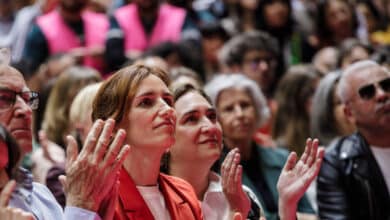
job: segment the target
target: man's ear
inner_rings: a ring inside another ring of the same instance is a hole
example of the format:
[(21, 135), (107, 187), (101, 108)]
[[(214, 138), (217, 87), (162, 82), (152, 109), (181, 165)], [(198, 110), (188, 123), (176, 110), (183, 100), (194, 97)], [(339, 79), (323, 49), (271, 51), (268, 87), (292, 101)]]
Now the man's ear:
[(356, 119), (352, 110), (349, 105), (350, 104), (343, 104), (343, 111), (346, 117), (349, 122), (355, 125), (356, 123)]

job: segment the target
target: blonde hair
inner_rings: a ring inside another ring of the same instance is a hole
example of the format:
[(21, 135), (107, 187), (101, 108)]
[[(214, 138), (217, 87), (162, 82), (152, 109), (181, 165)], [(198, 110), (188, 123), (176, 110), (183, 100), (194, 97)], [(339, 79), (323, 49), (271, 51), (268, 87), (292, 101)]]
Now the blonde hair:
[[(92, 110), (92, 106), (94, 98), (96, 95), (102, 83), (100, 82), (98, 83), (92, 84), (85, 87), (79, 91), (79, 92), (74, 99), (70, 107), (69, 116), (69, 121), (71, 125), (77, 123), (77, 122), (81, 123), (85, 122), (89, 119), (92, 120), (92, 115), (91, 117)], [(87, 113), (91, 113), (88, 116)]]
[(64, 146), (64, 137), (69, 128), (69, 111), (71, 103), (79, 90), (87, 85), (101, 81), (101, 78), (99, 73), (93, 69), (86, 67), (77, 66), (79, 67), (72, 67), (64, 71), (60, 76), (54, 85), (50, 93), (45, 110), (43, 123), (42, 126), (43, 130), (46, 132), (48, 139), (60, 145), (60, 146)]

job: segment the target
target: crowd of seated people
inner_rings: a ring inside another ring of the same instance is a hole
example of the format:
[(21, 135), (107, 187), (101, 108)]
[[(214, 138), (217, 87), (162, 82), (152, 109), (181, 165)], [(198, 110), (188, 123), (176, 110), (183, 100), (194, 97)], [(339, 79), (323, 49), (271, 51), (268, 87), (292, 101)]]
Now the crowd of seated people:
[(204, 219), (209, 220), (272, 219), (361, 219), (386, 220), (390, 218), (390, 96), (390, 2), (378, 0), (241, 0), (235, 1), (205, 0), (1, 0), (0, 8), (0, 219), (116, 219)]

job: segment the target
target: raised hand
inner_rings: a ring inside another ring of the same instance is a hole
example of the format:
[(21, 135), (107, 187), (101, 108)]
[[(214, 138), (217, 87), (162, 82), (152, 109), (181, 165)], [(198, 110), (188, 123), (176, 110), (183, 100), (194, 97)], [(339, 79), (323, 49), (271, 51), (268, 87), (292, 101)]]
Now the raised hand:
[(32, 214), (24, 211), (18, 208), (9, 207), (8, 204), (11, 197), (13, 191), (16, 185), (15, 181), (11, 180), (12, 181), (9, 181), (1, 192), (0, 195), (0, 219), (3, 220), (34, 220), (34, 218)]
[(301, 157), (297, 163), (297, 156), (295, 152), (290, 153), (278, 181), (277, 185), (277, 189), (279, 193), (279, 213), (281, 220), (285, 220), (296, 219), (296, 210), (297, 204), (299, 200), (304, 194), (309, 186), (318, 174), (322, 161), (324, 153), (324, 149), (322, 147), (318, 148), (318, 140), (315, 138), (313, 142), (309, 137), (306, 142), (305, 150)]
[(238, 163), (240, 163), (240, 154), (236, 148), (229, 152), (222, 164), (221, 173), (222, 179), (222, 183), (223, 191), (229, 203), (230, 209), (235, 212), (240, 212), (246, 218), (249, 212), (250, 208), (250, 201), (247, 195), (243, 190), (242, 185), (242, 166)]
[(97, 212), (103, 200), (105, 200), (110, 193), (116, 191), (112, 187), (117, 187), (118, 175), (119, 170), (130, 149), (129, 145), (123, 145), (126, 134), (124, 130), (120, 129), (111, 142), (111, 138), (114, 130), (115, 122), (113, 119), (108, 119), (107, 121), (97, 120), (92, 127), (88, 135), (80, 154), (77, 153), (77, 144), (75, 139), (69, 135), (67, 138), (68, 140), (66, 166), (66, 178), (63, 176), (60, 177), (67, 198), (66, 202), (67, 206), (75, 206)]

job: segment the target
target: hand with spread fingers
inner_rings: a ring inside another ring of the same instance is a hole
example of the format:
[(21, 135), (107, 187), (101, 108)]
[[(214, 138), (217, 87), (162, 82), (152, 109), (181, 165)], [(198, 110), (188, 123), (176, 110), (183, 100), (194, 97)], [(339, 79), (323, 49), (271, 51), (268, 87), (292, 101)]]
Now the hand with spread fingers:
[(297, 156), (295, 152), (290, 153), (278, 181), (277, 185), (277, 189), (279, 193), (279, 215), (281, 220), (285, 220), (296, 219), (296, 210), (299, 199), (303, 196), (309, 186), (318, 174), (319, 172), (324, 154), (324, 150), (322, 147), (318, 147), (319, 143), (317, 139), (311, 140), (313, 139), (307, 138), (305, 150), (301, 157), (297, 163)]
[(11, 197), (13, 191), (16, 185), (15, 181), (12, 180), (7, 183), (4, 188), (1, 192), (0, 197), (0, 219), (3, 220), (33, 220), (35, 219), (32, 214), (24, 211), (18, 208), (9, 207), (8, 204)]
[[(68, 143), (67, 148), (66, 171), (66, 177), (61, 176), (60, 180), (64, 187), (64, 190), (67, 198), (66, 201), (67, 206), (75, 206), (97, 212), (101, 207), (102, 203), (107, 204), (112, 204), (112, 202), (107, 202), (111, 197), (114, 201), (118, 197), (111, 194), (117, 192), (116, 187), (118, 187), (118, 174), (121, 166), (129, 151), (130, 147), (124, 144), (126, 134), (123, 129), (119, 129), (114, 137), (114, 131), (115, 122), (112, 118), (105, 121), (100, 120), (96, 120), (91, 129), (80, 153), (77, 153), (77, 144), (75, 139), (70, 136), (67, 137)], [(106, 215), (99, 212), (100, 216), (106, 219)], [(111, 137), (115, 138), (111, 141)]]
[(246, 218), (250, 210), (250, 201), (247, 195), (243, 190), (242, 185), (242, 166), (238, 163), (240, 163), (240, 154), (237, 147), (229, 152), (222, 164), (221, 170), (222, 182), (223, 191), (229, 203), (231, 211), (236, 212), (240, 212)]

